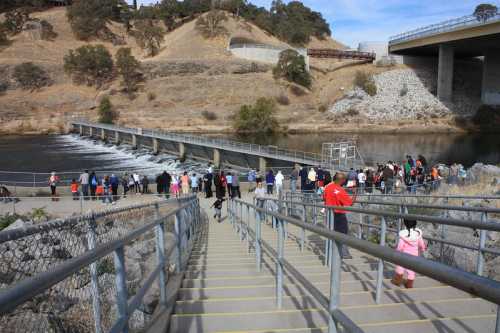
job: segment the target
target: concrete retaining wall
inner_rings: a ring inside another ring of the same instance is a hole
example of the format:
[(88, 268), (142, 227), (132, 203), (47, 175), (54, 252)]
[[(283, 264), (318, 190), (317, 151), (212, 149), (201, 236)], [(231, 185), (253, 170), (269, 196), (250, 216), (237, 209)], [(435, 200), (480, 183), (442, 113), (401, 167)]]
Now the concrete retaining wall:
[[(268, 45), (258, 44), (232, 44), (234, 45), (229, 45), (228, 50), (236, 57), (252, 61), (262, 62), (272, 64), (277, 64), (279, 60), (279, 56), (281, 52), (287, 49), (287, 48), (276, 47)], [(294, 49), (300, 54), (304, 56), (305, 58), (307, 70), (309, 70), (309, 58), (307, 54), (307, 49)]]

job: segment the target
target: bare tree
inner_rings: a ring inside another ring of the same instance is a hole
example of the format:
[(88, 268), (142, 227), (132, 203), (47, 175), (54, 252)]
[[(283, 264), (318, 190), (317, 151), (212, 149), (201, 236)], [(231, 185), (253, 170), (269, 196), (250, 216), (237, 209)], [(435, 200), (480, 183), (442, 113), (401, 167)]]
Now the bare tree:
[(212, 10), (205, 15), (200, 17), (196, 22), (196, 29), (206, 38), (213, 38), (223, 34), (227, 33), (227, 29), (223, 26), (223, 22), (227, 21), (228, 19), (224, 11), (216, 10)]

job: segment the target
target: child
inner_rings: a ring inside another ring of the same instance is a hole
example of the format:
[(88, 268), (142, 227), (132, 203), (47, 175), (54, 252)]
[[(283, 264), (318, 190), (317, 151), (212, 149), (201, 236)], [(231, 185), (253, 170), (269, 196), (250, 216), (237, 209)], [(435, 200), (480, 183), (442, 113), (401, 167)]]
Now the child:
[(77, 179), (72, 179), (71, 186), (70, 186), (73, 198), (73, 200), (78, 200), (79, 196), (78, 189), (78, 184), (76, 180)]
[(214, 218), (216, 218), (219, 223), (221, 223), (221, 219), (222, 205), (225, 200), (224, 198), (219, 198), (221, 199), (217, 199), (212, 206), (215, 210), (215, 213)]
[[(401, 230), (399, 234), (399, 241), (396, 250), (407, 254), (415, 256), (419, 256), (419, 252), (423, 252), (426, 250), (426, 246), (423, 240), (422, 231), (416, 227), (416, 220), (408, 220), (404, 219), (404, 225), (406, 226), (406, 230)], [(403, 280), (404, 274), (406, 270), (407, 276), (407, 280), (404, 286), (409, 289), (413, 287), (415, 276), (415, 272), (407, 269), (400, 266), (396, 266), (395, 274), (391, 282), (396, 285), (400, 286)]]

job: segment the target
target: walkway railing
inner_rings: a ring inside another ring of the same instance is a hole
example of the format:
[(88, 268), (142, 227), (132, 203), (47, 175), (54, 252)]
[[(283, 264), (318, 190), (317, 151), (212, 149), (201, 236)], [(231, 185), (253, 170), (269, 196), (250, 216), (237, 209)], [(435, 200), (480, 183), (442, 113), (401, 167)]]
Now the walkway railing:
[(464, 28), (489, 24), (495, 22), (500, 21), (500, 13), (499, 13), (484, 20), (479, 20), (476, 16), (472, 15), (464, 16), (459, 18), (453, 19), (423, 27), (413, 30), (396, 35), (389, 38), (389, 45), (391, 45), (411, 40), (448, 32), (451, 31)]
[[(390, 262), (407, 268), (451, 286), (459, 289), (494, 303), (500, 306), (500, 282), (493, 280), (436, 262), (398, 252), (386, 246), (386, 239), (387, 227), (386, 218), (410, 219), (442, 225), (450, 225), (487, 231), (500, 232), (500, 224), (486, 220), (482, 221), (471, 221), (401, 213), (355, 208), (313, 205), (325, 209), (325, 227), (311, 223), (304, 213), (300, 219), (284, 215), (288, 210), (286, 201), (278, 201), (278, 211), (272, 211), (241, 200), (235, 200), (230, 202), (229, 212), (231, 221), (239, 233), (242, 240), (246, 238), (255, 248), (257, 270), (261, 270), (262, 256), (262, 247), (271, 247), (262, 240), (261, 233), (262, 225), (268, 216), (273, 218), (276, 223), (278, 238), (275, 252), (271, 249), (270, 253), (274, 255), (276, 263), (276, 301), (278, 309), (282, 307), (284, 269), (294, 271), (293, 266), (285, 260), (284, 243), (287, 237), (287, 223), (302, 229), (301, 244), (303, 246), (306, 231), (311, 232), (326, 239), (325, 253), (326, 263), (331, 267), (330, 280), (330, 292), (328, 306), (329, 315), (328, 333), (337, 332), (340, 325), (349, 332), (357, 332), (361, 330), (339, 310), (340, 287), (341, 283), (342, 246), (350, 247), (372, 256), (379, 258), (378, 264), (376, 290), (375, 297), (376, 303), (380, 302), (382, 292), (385, 262)], [(333, 231), (333, 211), (336, 207), (351, 212), (380, 217), (380, 236), (379, 245), (340, 233)], [(498, 307), (496, 333), (500, 333), (500, 307)], [(253, 216), (254, 222), (253, 229), (250, 222)], [(301, 202), (296, 204), (302, 205), (305, 203)]]
[(189, 144), (193, 144), (205, 147), (245, 153), (263, 157), (300, 163), (306, 165), (319, 166), (322, 162), (321, 154), (315, 153), (284, 149), (274, 146), (266, 146), (208, 137), (168, 132), (158, 130), (154, 130), (130, 128), (113, 125), (99, 124), (93, 123), (83, 120), (76, 120), (71, 122), (75, 126), (81, 125), (113, 131), (117, 131), (125, 133), (174, 141)]
[[(0, 309), (0, 325), (2, 332), (45, 332), (49, 331), (82, 332), (127, 332), (129, 328), (136, 330), (146, 328), (154, 311), (167, 305), (167, 285), (170, 281), (168, 272), (180, 273), (185, 265), (201, 224), (199, 203), (194, 195), (177, 200), (171, 200), (111, 210), (106, 212), (83, 215), (22, 228), (0, 232), (0, 266), (1, 270)], [(155, 280), (158, 285), (156, 293), (151, 288)], [(149, 260), (157, 256), (155, 261)]]

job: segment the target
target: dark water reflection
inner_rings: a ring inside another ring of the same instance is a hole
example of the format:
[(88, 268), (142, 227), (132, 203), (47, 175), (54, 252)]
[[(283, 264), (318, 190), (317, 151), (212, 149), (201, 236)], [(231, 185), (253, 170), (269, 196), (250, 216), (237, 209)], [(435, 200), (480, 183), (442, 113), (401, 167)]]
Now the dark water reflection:
[(337, 142), (343, 140), (356, 139), (360, 151), (366, 163), (382, 162), (389, 160), (401, 161), (408, 153), (414, 156), (422, 153), (429, 161), (449, 164), (455, 162), (470, 166), (476, 162), (496, 164), (500, 163), (500, 134), (421, 134), (361, 134), (353, 136), (348, 136), (341, 134), (322, 134), (279, 135), (269, 136), (264, 135), (254, 136), (233, 136), (229, 139), (266, 145), (273, 145), (285, 148), (321, 153), (322, 142)]

